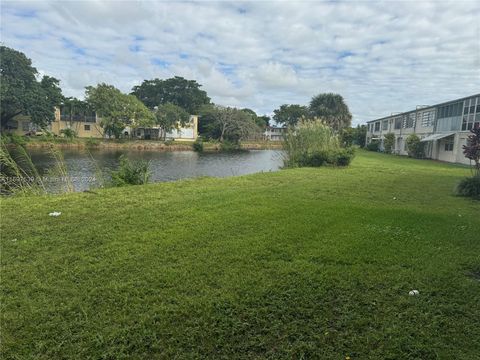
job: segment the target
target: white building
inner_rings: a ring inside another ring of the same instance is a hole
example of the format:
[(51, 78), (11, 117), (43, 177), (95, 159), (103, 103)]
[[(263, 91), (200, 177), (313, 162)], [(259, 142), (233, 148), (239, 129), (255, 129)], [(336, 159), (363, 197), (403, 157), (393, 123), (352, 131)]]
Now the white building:
[(426, 145), (426, 154), (427, 158), (450, 162), (464, 163), (468, 165), (469, 161), (463, 154), (463, 147), (466, 143), (469, 130), (476, 126), (480, 126), (480, 94), (429, 106), (417, 106), (415, 110), (396, 114), (367, 122), (367, 144), (375, 140), (380, 142), (380, 148), (383, 149), (384, 134), (393, 133), (395, 137), (394, 153), (407, 156), (406, 139), (412, 133), (417, 134)]
[(276, 141), (282, 141), (283, 139), (283, 134), (287, 131), (287, 127), (283, 127), (267, 126), (267, 127), (264, 132), (264, 138), (265, 140)]

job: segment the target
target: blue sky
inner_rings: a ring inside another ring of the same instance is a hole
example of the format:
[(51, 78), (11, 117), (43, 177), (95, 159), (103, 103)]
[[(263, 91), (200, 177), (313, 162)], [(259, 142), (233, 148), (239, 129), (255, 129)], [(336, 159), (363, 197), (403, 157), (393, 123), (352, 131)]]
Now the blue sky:
[(40, 72), (59, 78), (65, 95), (83, 98), (85, 86), (106, 82), (127, 92), (145, 79), (166, 78), (177, 75), (197, 80), (217, 104), (229, 106), (248, 107), (262, 114), (270, 114), (283, 103), (308, 104), (312, 95), (323, 92), (337, 92), (344, 96), (357, 124), (395, 112), (409, 110), (420, 104), (432, 104), (480, 92), (480, 2), (417, 1), (307, 2), (269, 1), (243, 2), (143, 2), (139, 1), (13, 2), (3, 1), (1, 11), (1, 43), (26, 53)]

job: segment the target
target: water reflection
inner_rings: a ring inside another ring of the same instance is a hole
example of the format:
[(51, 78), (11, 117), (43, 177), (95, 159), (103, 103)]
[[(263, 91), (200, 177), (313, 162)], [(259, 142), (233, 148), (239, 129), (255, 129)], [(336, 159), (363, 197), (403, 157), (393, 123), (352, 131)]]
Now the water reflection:
[[(107, 175), (110, 171), (118, 168), (119, 157), (124, 154), (133, 161), (138, 160), (145, 160), (150, 161), (151, 181), (155, 182), (168, 181), (203, 176), (222, 177), (235, 176), (253, 173), (275, 171), (279, 169), (282, 164), (282, 152), (275, 150), (256, 150), (240, 152), (219, 153), (215, 152), (198, 153), (191, 151), (168, 152), (123, 150), (112, 150), (106, 149), (85, 151), (85, 150), (62, 150), (69, 177), (71, 179), (76, 191), (82, 191), (98, 185), (100, 172)], [(45, 175), (48, 180), (49, 169), (55, 166), (55, 162), (44, 149), (35, 149), (30, 151), (31, 156), (41, 175)], [(47, 184), (51, 191), (57, 191), (61, 186), (61, 180), (52, 175)]]

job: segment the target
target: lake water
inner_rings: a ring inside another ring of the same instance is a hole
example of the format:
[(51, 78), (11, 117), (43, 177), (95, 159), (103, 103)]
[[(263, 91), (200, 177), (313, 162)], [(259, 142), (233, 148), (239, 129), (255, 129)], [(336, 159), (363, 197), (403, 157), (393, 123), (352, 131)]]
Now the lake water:
[[(199, 153), (191, 151), (164, 152), (152, 151), (118, 150), (105, 149), (85, 151), (83, 150), (62, 150), (65, 164), (68, 170), (68, 176), (76, 191), (80, 191), (99, 186), (99, 169), (108, 176), (109, 172), (117, 169), (120, 155), (126, 155), (131, 161), (145, 160), (150, 162), (151, 182), (159, 182), (204, 176), (221, 177), (235, 176), (254, 173), (276, 171), (282, 166), (282, 152), (275, 150), (256, 150), (236, 152), (211, 152)], [(56, 162), (44, 149), (35, 149), (29, 151), (33, 162), (37, 167), (44, 178), (48, 188), (53, 192), (58, 191), (66, 183), (64, 178), (50, 174), (48, 170), (55, 166)]]

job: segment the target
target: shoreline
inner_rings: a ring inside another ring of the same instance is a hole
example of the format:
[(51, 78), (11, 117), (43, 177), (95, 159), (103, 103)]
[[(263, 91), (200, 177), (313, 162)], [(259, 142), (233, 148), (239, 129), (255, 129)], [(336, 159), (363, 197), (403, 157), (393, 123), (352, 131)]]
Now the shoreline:
[[(150, 151), (194, 151), (193, 142), (175, 142), (167, 143), (158, 141), (138, 140), (119, 141), (111, 140), (100, 140), (98, 143), (92, 144), (83, 139), (76, 139), (72, 142), (40, 141), (35, 140), (26, 142), (24, 146), (28, 149), (37, 149), (54, 147), (60, 149), (76, 149), (80, 150), (87, 149), (118, 149), (127, 150)], [(268, 142), (246, 142), (240, 144), (240, 149), (247, 150), (281, 150), (283, 147), (281, 142), (276, 143)], [(204, 142), (204, 152), (213, 151), (221, 151), (221, 143), (214, 143)]]

